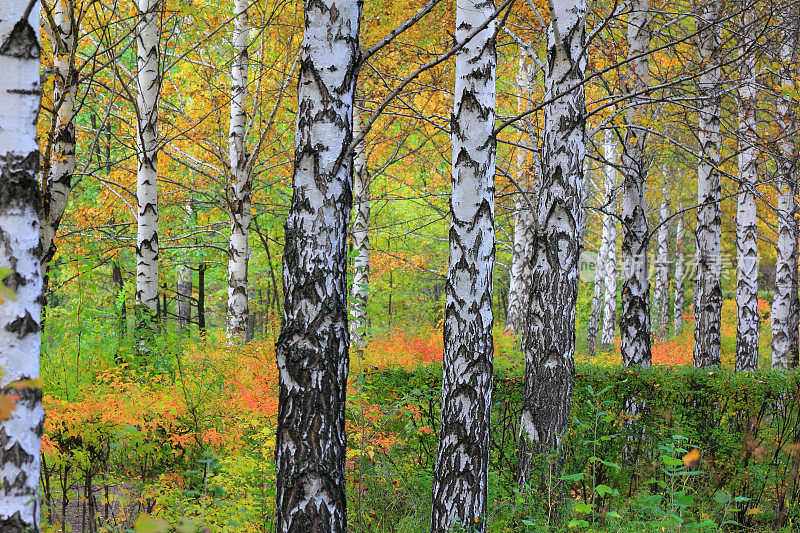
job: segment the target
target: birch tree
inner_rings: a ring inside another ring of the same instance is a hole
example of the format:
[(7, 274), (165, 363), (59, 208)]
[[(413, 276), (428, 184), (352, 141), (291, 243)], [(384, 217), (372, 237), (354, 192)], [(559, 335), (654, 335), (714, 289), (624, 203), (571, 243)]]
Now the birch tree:
[(225, 332), (229, 340), (247, 341), (247, 323), (249, 314), (248, 293), (249, 236), (251, 217), (251, 191), (252, 187), (251, 174), (248, 169), (247, 140), (247, 113), (245, 108), (248, 95), (248, 40), (249, 34), (248, 11), (249, 0), (234, 0), (234, 28), (232, 37), (234, 54), (231, 76), (231, 93), (229, 139), (230, 184), (227, 190), (227, 200), (230, 222), (230, 233), (228, 249), (227, 327)]
[(15, 405), (7, 419), (0, 421), (0, 531), (11, 533), (39, 532), (39, 504), (37, 490), (40, 471), (40, 448), (44, 414), (41, 389), (34, 382), (39, 376), (42, 275), (39, 257), (40, 233), (39, 210), (40, 195), (37, 177), (39, 158), (36, 127), (40, 101), (39, 3), (28, 0), (6, 0), (0, 3), (0, 73), (0, 121), (0, 229), (0, 275), (3, 279), (0, 313), (0, 384), (3, 396)]
[[(526, 296), (530, 289), (530, 266), (528, 254), (534, 226), (531, 205), (532, 200), (531, 171), (535, 166), (535, 162), (530, 162), (523, 147), (529, 141), (528, 136), (530, 130), (528, 121), (524, 121), (520, 143), (516, 151), (516, 181), (520, 190), (516, 191), (514, 206), (514, 237), (507, 312), (506, 330), (515, 333), (521, 330), (521, 324), (526, 308)], [(531, 71), (525, 57), (525, 53), (521, 50), (517, 78), (517, 82), (519, 94), (517, 100), (518, 113), (527, 112), (530, 100)]]
[(137, 152), (138, 160), (137, 183), (137, 262), (136, 301), (137, 335), (140, 353), (145, 353), (155, 333), (155, 318), (158, 307), (158, 262), (159, 258), (157, 173), (158, 169), (158, 112), (161, 83), (160, 67), (159, 32), (161, 0), (139, 0), (138, 26), (136, 35), (137, 53)]
[(659, 223), (656, 242), (657, 247), (656, 254), (656, 268), (655, 277), (654, 300), (658, 322), (657, 336), (663, 341), (668, 335), (669, 325), (669, 231), (670, 209), (668, 199), (662, 198), (659, 210)]
[[(350, 328), (351, 342), (355, 347), (363, 348), (365, 340), (366, 316), (369, 288), (370, 251), (369, 236), (370, 210), (370, 188), (368, 171), (366, 165), (366, 151), (364, 142), (359, 142), (353, 158), (353, 196), (355, 209), (352, 236), (355, 252), (351, 307), (351, 319)], [(354, 116), (354, 138), (361, 134), (362, 119), (357, 111)]]
[(756, 62), (752, 49), (748, 50), (754, 43), (754, 20), (750, 11), (744, 11), (739, 46), (739, 72), (741, 80), (738, 90), (738, 181), (739, 187), (737, 199), (737, 287), (736, 295), (737, 309), (737, 336), (735, 365), (737, 370), (757, 371), (759, 355), (758, 351), (760, 324), (758, 305), (758, 274), (759, 268), (757, 250), (757, 211), (755, 190), (757, 183), (757, 161), (758, 155)]
[(536, 232), (532, 253), (532, 278), (527, 331), (523, 347), (526, 358), (525, 380), (520, 429), (520, 483), (531, 482), (532, 455), (540, 451), (559, 449), (569, 418), (571, 394), (574, 380), (575, 318), (579, 274), (580, 238), (583, 232), (583, 161), (586, 153), (584, 80), (586, 63), (584, 51), (587, 4), (584, 0), (557, 0), (552, 3), (551, 22), (547, 31), (547, 57), (549, 66), (545, 83), (545, 101), (564, 93), (545, 107), (545, 120), (542, 147), (542, 179), (537, 199)]
[(700, 5), (697, 23), (699, 37), (698, 48), (699, 57), (704, 68), (699, 80), (698, 97), (699, 160), (698, 165), (698, 204), (695, 235), (696, 239), (696, 275), (693, 306), (696, 319), (694, 335), (694, 366), (701, 368), (720, 364), (722, 294), (721, 289), (721, 212), (720, 208), (721, 182), (719, 167), (721, 154), (720, 135), (721, 96), (720, 89), (721, 62), (719, 3), (713, 0)]
[(305, 4), (304, 31), (300, 54), (292, 202), (286, 224), (283, 264), (284, 308), (283, 324), (275, 350), (279, 375), (279, 401), (276, 437), (277, 518), (276, 529), (282, 532), (345, 532), (347, 526), (345, 477), (346, 444), (345, 425), (346, 392), (349, 358), (349, 339), (347, 321), (347, 227), (350, 214), (352, 157), (351, 148), (355, 86), (358, 70), (361, 3), (356, 0), (307, 0)]
[(46, 285), (48, 265), (55, 255), (54, 239), (67, 205), (70, 192), (79, 180), (74, 178), (76, 163), (76, 142), (75, 119), (77, 110), (78, 74), (76, 66), (76, 58), (78, 30), (75, 8), (72, 0), (57, 0), (53, 6), (49, 23), (51, 41), (54, 49), (53, 65), (55, 73), (53, 86), (54, 136), (52, 144), (50, 161), (45, 163), (48, 171), (43, 177), (44, 182), (40, 216), (41, 222), (41, 261)]
[(494, 206), (495, 142), (495, 71), (496, 67), (494, 5), (492, 0), (457, 0), (455, 37), (457, 42), (463, 41), (485, 24), (455, 55), (455, 96), (452, 119), (452, 190), (450, 204), (451, 225), (449, 235), (450, 260), (445, 293), (444, 344), (441, 422), (433, 482), (432, 532), (445, 533), (458, 526), (485, 532), (487, 503), (493, 367), (493, 270), (495, 258)]
[(626, 366), (637, 365), (649, 367), (651, 363), (651, 352), (648, 268), (647, 264), (648, 226), (645, 201), (645, 186), (649, 171), (649, 164), (646, 153), (647, 141), (645, 96), (641, 94), (649, 85), (649, 69), (648, 54), (651, 38), (649, 7), (649, 0), (631, 0), (628, 18), (627, 35), (629, 46), (628, 57), (629, 63), (625, 89), (631, 96), (625, 116), (625, 139), (622, 161), (623, 178), (621, 204), (623, 235), (621, 250), (623, 267), (622, 310), (620, 321), (622, 363)]
[(604, 211), (602, 219), (602, 238), (607, 245), (600, 260), (604, 268), (603, 276), (604, 282), (603, 315), (602, 321), (601, 350), (610, 350), (613, 346), (613, 342), (615, 335), (617, 296), (617, 286), (616, 255), (617, 237), (616, 220), (613, 214), (616, 209), (616, 190), (618, 158), (618, 152), (614, 130), (606, 130), (604, 140), (604, 157), (607, 163), (604, 168)]
[(790, 95), (795, 91), (793, 64), (796, 60), (797, 38), (794, 17), (794, 8), (786, 8), (781, 30), (779, 49), (781, 66), (779, 74), (781, 84), (776, 103), (777, 118), (782, 134), (778, 143), (778, 180), (777, 229), (775, 290), (771, 310), (772, 348), (772, 369), (785, 369), (796, 366), (798, 361), (798, 231), (796, 198), (797, 186), (794, 134), (796, 126), (795, 103)]
[(673, 304), (673, 323), (674, 333), (677, 334), (683, 330), (683, 316), (685, 312), (685, 282), (686, 274), (684, 245), (685, 247), (685, 218), (683, 212), (683, 203), (679, 200), (677, 204), (677, 212), (680, 213), (677, 217), (676, 226), (676, 256), (674, 274), (675, 284), (675, 288)]

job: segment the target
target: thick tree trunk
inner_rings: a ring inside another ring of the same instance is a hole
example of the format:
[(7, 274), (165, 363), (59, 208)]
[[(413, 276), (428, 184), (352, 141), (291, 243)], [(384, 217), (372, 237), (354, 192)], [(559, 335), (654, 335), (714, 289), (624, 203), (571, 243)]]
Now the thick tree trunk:
[(676, 226), (676, 255), (674, 275), (675, 283), (675, 291), (673, 303), (673, 317), (674, 333), (677, 334), (683, 330), (683, 316), (685, 312), (685, 287), (684, 287), (686, 275), (685, 260), (685, 218), (683, 212), (683, 205), (680, 200), (677, 205), (678, 212), (682, 213), (677, 217)]
[(158, 261), (159, 257), (158, 228), (158, 194), (157, 185), (158, 105), (161, 83), (160, 67), (159, 32), (161, 0), (140, 0), (138, 27), (136, 36), (137, 52), (137, 98), (138, 118), (137, 153), (138, 157), (137, 190), (138, 213), (137, 230), (136, 328), (139, 354), (144, 356), (148, 353), (154, 339), (158, 304)]
[(661, 202), (659, 212), (659, 225), (657, 233), (657, 243), (655, 275), (654, 300), (658, 322), (657, 335), (660, 340), (665, 340), (669, 332), (669, 233), (670, 227), (669, 223), (670, 209), (668, 200), (664, 198)]
[[(446, 290), (441, 424), (433, 484), (432, 533), (446, 533), (459, 524), (475, 531), (486, 531), (490, 430), (493, 377), (493, 270), (495, 258), (494, 207), (495, 141), (493, 131), (495, 124), (495, 74), (496, 62), (494, 36), (495, 21), (492, 21), (458, 52), (455, 59), (455, 97), (452, 122), (452, 192), (450, 206), (451, 225), (449, 234), (450, 256)], [(494, 1), (457, 0), (455, 39), (460, 42), (494, 14)]]
[(649, 81), (648, 51), (650, 47), (651, 33), (649, 25), (649, 0), (632, 0), (628, 20), (627, 34), (629, 45), (629, 67), (626, 84), (628, 91), (634, 94), (629, 101), (626, 117), (626, 130), (625, 145), (622, 156), (623, 180), (621, 207), (623, 238), (621, 250), (623, 266), (622, 313), (620, 320), (622, 362), (625, 366), (638, 365), (649, 368), (651, 362), (651, 336), (647, 256), (648, 242), (648, 224), (646, 216), (645, 191), (649, 168), (646, 151), (647, 147), (647, 122), (645, 97), (639, 93), (648, 87)]
[[(363, 348), (366, 339), (365, 330), (367, 323), (366, 313), (367, 309), (369, 288), (370, 250), (369, 241), (370, 203), (370, 187), (368, 170), (366, 166), (366, 158), (365, 143), (361, 142), (356, 148), (353, 160), (353, 187), (355, 211), (352, 234), (353, 246), (355, 250), (354, 266), (351, 307), (351, 321), (350, 326), (351, 344), (358, 348)], [(356, 111), (354, 118), (354, 137), (361, 134), (361, 118)]]
[(759, 356), (758, 352), (760, 323), (760, 317), (758, 307), (758, 278), (759, 264), (757, 252), (757, 210), (755, 190), (758, 181), (757, 170), (757, 96), (755, 55), (744, 51), (754, 43), (754, 25), (752, 13), (745, 12), (739, 56), (741, 84), (738, 91), (739, 124), (738, 141), (739, 150), (738, 161), (738, 175), (739, 187), (737, 205), (737, 286), (736, 298), (738, 312), (737, 331), (736, 358), (735, 366), (738, 371), (757, 371)]
[(567, 93), (545, 107), (545, 121), (542, 152), (542, 181), (537, 200), (536, 235), (533, 247), (530, 310), (524, 344), (526, 367), (520, 430), (520, 482), (531, 483), (532, 454), (542, 451), (558, 451), (569, 420), (571, 394), (574, 378), (575, 318), (579, 273), (579, 260), (584, 223), (583, 202), (585, 142), (585, 100), (583, 84), (586, 62), (584, 53), (586, 0), (558, 0), (553, 3), (552, 21), (548, 29), (548, 69), (545, 87), (546, 99), (561, 93)]
[(41, 298), (43, 281), (40, 260), (40, 195), (37, 179), (39, 155), (36, 139), (36, 124), (40, 101), (39, 3), (28, 0), (4, 0), (0, 5), (0, 72), (4, 73), (0, 78), (0, 204), (0, 269), (3, 273), (0, 312), (0, 367), (0, 394), (13, 405), (7, 419), (0, 421), (0, 530), (6, 533), (39, 532), (39, 504), (37, 490), (40, 472), (40, 447), (44, 415), (41, 390), (34, 380), (39, 378)]
[(785, 369), (795, 367), (798, 361), (798, 232), (796, 194), (797, 194), (796, 159), (795, 143), (793, 139), (796, 125), (794, 99), (786, 95), (794, 91), (794, 69), (796, 38), (792, 20), (782, 20), (785, 26), (780, 47), (781, 73), (781, 89), (775, 106), (782, 136), (779, 142), (779, 161), (777, 221), (778, 229), (776, 253), (776, 273), (775, 290), (771, 310), (772, 344), (772, 369)]
[[(530, 141), (530, 121), (523, 121), (522, 134), (516, 152), (516, 180), (520, 190), (515, 191), (514, 216), (514, 237), (507, 309), (506, 329), (513, 334), (522, 330), (522, 322), (527, 306), (527, 295), (530, 289), (530, 272), (529, 253), (533, 235), (534, 222), (531, 207), (532, 198), (531, 171), (534, 167), (535, 156), (528, 156), (522, 147)], [(523, 113), (527, 111), (530, 100), (531, 75), (523, 52), (520, 53), (517, 81), (519, 94), (517, 98), (518, 112)]]
[(601, 350), (607, 351), (612, 349), (615, 334), (617, 294), (616, 247), (617, 236), (616, 221), (614, 215), (617, 206), (616, 195), (616, 183), (618, 156), (618, 152), (613, 130), (606, 130), (604, 141), (604, 157), (609, 164), (605, 164), (604, 185), (604, 207), (605, 211), (602, 218), (602, 240), (607, 243), (604, 254), (600, 259), (604, 269), (603, 274), (604, 283), (603, 320), (601, 340)]
[(351, 207), (352, 122), (359, 53), (360, 2), (353, 0), (306, 0), (305, 5), (305, 28), (301, 49), (292, 201), (286, 225), (283, 261), (284, 297), (284, 318), (276, 349), (280, 383), (276, 450), (277, 488), (277, 530), (283, 532), (345, 532), (347, 524), (345, 478), (346, 443), (345, 426), (346, 391), (349, 359), (349, 333), (347, 325), (347, 229)]
[(230, 221), (230, 234), (228, 252), (227, 324), (226, 333), (228, 340), (242, 342), (247, 341), (247, 323), (249, 314), (248, 295), (248, 267), (250, 251), (249, 238), (251, 215), (251, 178), (247, 163), (247, 113), (245, 107), (248, 94), (248, 38), (249, 34), (248, 13), (249, 0), (234, 0), (234, 21), (233, 42), (234, 56), (231, 74), (231, 94), (229, 140), (229, 157), (231, 176), (230, 185), (227, 191), (227, 198)]
[(55, 79), (53, 87), (53, 97), (55, 128), (48, 174), (42, 178), (46, 180), (43, 190), (41, 213), (41, 262), (46, 285), (49, 264), (55, 254), (54, 238), (66, 209), (69, 195), (78, 180), (72, 181), (76, 163), (75, 156), (76, 142), (75, 131), (76, 101), (78, 85), (78, 73), (75, 67), (75, 53), (78, 30), (74, 25), (76, 16), (67, 0), (58, 0), (53, 7), (52, 12), (56, 28), (53, 37)]
[(702, 4), (697, 24), (699, 29), (699, 56), (708, 69), (700, 76), (698, 100), (698, 121), (700, 154), (698, 165), (698, 202), (696, 232), (696, 275), (693, 306), (696, 319), (694, 337), (694, 367), (703, 368), (720, 364), (722, 294), (721, 289), (721, 212), (720, 208), (721, 182), (719, 167), (721, 154), (720, 131), (721, 98), (720, 89), (720, 44), (721, 24), (719, 20), (719, 4), (713, 0)]

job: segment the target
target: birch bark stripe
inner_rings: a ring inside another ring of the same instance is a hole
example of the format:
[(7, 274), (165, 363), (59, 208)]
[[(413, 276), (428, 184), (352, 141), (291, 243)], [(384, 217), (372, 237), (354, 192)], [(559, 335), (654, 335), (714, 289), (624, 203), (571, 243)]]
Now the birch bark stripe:
[(738, 136), (738, 173), (739, 189), (737, 203), (737, 286), (736, 298), (738, 313), (736, 355), (735, 365), (737, 370), (755, 371), (758, 367), (758, 352), (760, 321), (758, 306), (758, 278), (759, 264), (757, 252), (757, 211), (755, 191), (758, 179), (757, 172), (757, 96), (755, 56), (745, 50), (754, 44), (754, 24), (752, 11), (745, 11), (739, 46), (739, 66), (741, 82), (738, 92), (739, 129)]
[(56, 27), (54, 47), (56, 51), (53, 61), (56, 75), (53, 86), (53, 101), (56, 125), (50, 164), (50, 172), (43, 178), (47, 181), (43, 189), (41, 223), (42, 267), (46, 278), (48, 263), (53, 259), (56, 249), (53, 241), (67, 206), (69, 194), (79, 180), (73, 177), (76, 165), (75, 154), (76, 144), (75, 131), (76, 100), (78, 85), (78, 73), (75, 67), (75, 55), (78, 29), (74, 25), (76, 14), (72, 12), (69, 0), (58, 0), (53, 7), (53, 17)]
[(346, 444), (345, 411), (349, 353), (349, 339), (347, 323), (347, 233), (352, 199), (351, 186), (352, 154), (350, 149), (355, 87), (358, 70), (360, 6), (359, 0), (307, 0), (305, 4), (304, 33), (300, 53), (298, 108), (296, 128), (292, 202), (286, 224), (283, 261), (284, 305), (283, 326), (275, 349), (279, 374), (279, 403), (276, 443), (277, 495), (277, 531), (297, 533), (341, 533), (347, 529), (345, 477)]
[(584, 80), (586, 60), (583, 50), (585, 43), (585, 19), (587, 8), (586, 0), (556, 0), (547, 36), (548, 69), (545, 86), (546, 99), (572, 89), (546, 107), (543, 142), (542, 180), (537, 199), (536, 226), (532, 262), (532, 284), (530, 294), (530, 313), (523, 347), (526, 358), (525, 380), (520, 429), (520, 482), (530, 482), (533, 453), (558, 450), (569, 419), (571, 393), (574, 381), (575, 309), (577, 299), (579, 259), (584, 224), (582, 203), (584, 182), (583, 165), (586, 149)]
[(655, 283), (654, 298), (658, 323), (657, 335), (661, 341), (665, 340), (669, 332), (669, 231), (670, 227), (669, 222), (670, 212), (669, 201), (664, 197), (660, 202), (659, 215), (659, 224), (657, 234), (656, 275)]
[(160, 0), (139, 0), (139, 17), (136, 37), (137, 49), (137, 91), (138, 125), (137, 145), (138, 150), (137, 195), (138, 208), (137, 227), (137, 276), (136, 283), (137, 329), (141, 350), (145, 350), (154, 333), (154, 320), (158, 305), (158, 264), (159, 260), (157, 172), (158, 166), (157, 150), (158, 136), (158, 105), (161, 83), (159, 60), (159, 17), (161, 9)]
[(606, 130), (604, 141), (604, 156), (606, 160), (604, 180), (604, 200), (605, 210), (602, 220), (602, 238), (606, 243), (605, 256), (600, 260), (604, 267), (604, 288), (603, 319), (601, 339), (601, 350), (607, 351), (612, 349), (615, 335), (617, 296), (617, 283), (616, 256), (617, 236), (616, 221), (613, 215), (617, 209), (616, 181), (618, 161), (618, 152), (614, 130)]
[(4, 396), (16, 396), (15, 407), (7, 419), (0, 422), (0, 529), (5, 533), (39, 532), (39, 505), (37, 492), (40, 470), (40, 447), (44, 417), (41, 389), (33, 386), (30, 381), (39, 377), (40, 333), (42, 277), (39, 255), (40, 242), (38, 169), (39, 155), (36, 140), (36, 124), (40, 101), (39, 3), (28, 0), (4, 0), (0, 5), (0, 91), (0, 215), (0, 267), (4, 288), (14, 292), (14, 299), (4, 294), (0, 312), (0, 390)]
[[(621, 250), (623, 266), (622, 313), (620, 320), (622, 363), (626, 366), (637, 365), (649, 367), (651, 363), (651, 336), (648, 268), (647, 264), (648, 228), (645, 206), (645, 188), (649, 171), (649, 163), (647, 159), (646, 107), (644, 95), (631, 96), (625, 118), (626, 124), (625, 147), (622, 156), (623, 180), (621, 211), (623, 234)], [(632, 0), (628, 20), (629, 64), (625, 91), (634, 94), (646, 89), (649, 83), (649, 66), (647, 53), (650, 47), (651, 35), (649, 19), (649, 0)]]
[[(493, 343), (492, 277), (495, 258), (494, 208), (495, 142), (493, 132), (495, 124), (495, 77), (496, 61), (494, 36), (495, 24), (493, 20), (455, 55), (455, 98), (452, 119), (452, 191), (450, 205), (451, 224), (449, 238), (450, 258), (446, 289), (441, 423), (433, 483), (432, 532), (445, 533), (460, 525), (475, 531), (485, 531), (488, 483), (490, 427), (492, 401)], [(455, 38), (460, 42), (494, 14), (494, 0), (457, 0)]]
[(720, 115), (721, 111), (720, 80), (720, 45), (721, 25), (719, 19), (719, 4), (712, 0), (702, 4), (697, 24), (699, 31), (699, 56), (707, 70), (700, 76), (698, 100), (699, 107), (698, 118), (700, 156), (698, 167), (698, 201), (696, 234), (696, 262), (697, 268), (694, 292), (694, 309), (696, 320), (694, 336), (694, 367), (703, 368), (720, 364), (722, 294), (721, 289), (721, 213), (720, 209), (721, 181), (719, 169), (721, 153), (720, 138)]
[(247, 341), (247, 324), (249, 312), (248, 296), (249, 235), (251, 219), (251, 192), (252, 186), (250, 173), (247, 168), (247, 114), (245, 109), (248, 93), (248, 38), (249, 34), (248, 11), (249, 0), (234, 0), (234, 29), (232, 38), (234, 53), (233, 64), (231, 72), (231, 97), (229, 135), (229, 159), (231, 175), (227, 194), (230, 222), (230, 239), (228, 249), (227, 325), (226, 332), (228, 340)]
[(675, 334), (680, 333), (683, 329), (683, 316), (685, 312), (685, 280), (686, 276), (684, 242), (685, 244), (685, 217), (683, 213), (683, 205), (681, 201), (678, 201), (677, 208), (680, 213), (676, 222), (676, 258), (674, 275), (675, 281), (675, 292), (673, 304), (673, 321)]
[[(353, 226), (353, 243), (356, 253), (354, 265), (351, 311), (352, 321), (350, 325), (351, 342), (355, 347), (363, 348), (366, 339), (364, 329), (367, 325), (366, 314), (369, 289), (370, 249), (369, 240), (370, 194), (368, 171), (366, 167), (366, 156), (365, 143), (361, 141), (355, 149), (353, 177), (355, 210)], [(360, 136), (362, 121), (360, 114), (356, 111), (354, 115), (354, 137)]]

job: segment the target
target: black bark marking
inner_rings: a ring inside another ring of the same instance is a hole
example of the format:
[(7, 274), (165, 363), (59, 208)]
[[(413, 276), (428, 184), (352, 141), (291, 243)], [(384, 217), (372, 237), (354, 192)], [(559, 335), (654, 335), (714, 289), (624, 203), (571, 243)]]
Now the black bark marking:
[(29, 334), (39, 332), (39, 325), (33, 318), (27, 310), (26, 311), (24, 317), (19, 317), (6, 326), (6, 330), (15, 333), (19, 339), (22, 339)]
[(37, 37), (35, 32), (26, 19), (22, 19), (17, 22), (5, 42), (0, 47), (0, 55), (23, 59), (37, 59), (40, 55), (40, 49)]

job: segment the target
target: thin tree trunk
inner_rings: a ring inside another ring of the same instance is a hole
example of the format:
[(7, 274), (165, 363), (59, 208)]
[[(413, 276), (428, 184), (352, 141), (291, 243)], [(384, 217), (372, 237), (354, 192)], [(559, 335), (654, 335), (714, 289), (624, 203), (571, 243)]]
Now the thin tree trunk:
[(651, 362), (651, 333), (649, 299), (649, 283), (647, 262), (648, 234), (645, 199), (645, 188), (649, 171), (649, 163), (647, 157), (647, 132), (646, 97), (640, 94), (649, 85), (649, 66), (647, 53), (650, 47), (651, 35), (649, 16), (649, 0), (632, 0), (628, 19), (627, 34), (629, 45), (629, 64), (627, 78), (627, 88), (632, 94), (626, 114), (626, 137), (622, 156), (623, 180), (621, 208), (623, 235), (621, 250), (623, 266), (622, 313), (620, 320), (622, 363), (626, 366), (638, 365), (649, 368)]
[(207, 268), (206, 263), (201, 263), (198, 270), (198, 302), (197, 306), (198, 320), (198, 327), (201, 338), (205, 336), (206, 332), (205, 298), (205, 275)]
[(721, 98), (720, 94), (721, 52), (720, 42), (721, 26), (719, 19), (719, 4), (713, 0), (702, 4), (697, 24), (699, 29), (699, 57), (708, 68), (700, 75), (698, 102), (698, 120), (700, 156), (698, 166), (698, 201), (696, 234), (696, 276), (693, 307), (696, 319), (694, 337), (694, 367), (703, 368), (720, 364), (722, 295), (721, 288), (721, 212), (720, 208), (721, 182), (719, 167), (721, 154), (720, 131)]
[(136, 328), (139, 355), (146, 355), (150, 350), (154, 339), (158, 304), (158, 264), (159, 252), (158, 229), (157, 151), (158, 143), (158, 105), (161, 85), (159, 39), (159, 17), (161, 10), (161, 0), (139, 0), (138, 28), (136, 36), (137, 52), (137, 99), (138, 117), (137, 152), (138, 157), (137, 190), (138, 213), (137, 229)]
[[(590, 357), (596, 354), (598, 335), (599, 337), (603, 308), (603, 298), (605, 290), (605, 278), (606, 268), (602, 261), (607, 255), (607, 243), (601, 229), (601, 239), (596, 258), (595, 273), (589, 319), (587, 323), (587, 352)], [(587, 172), (585, 166), (583, 171)]]
[(686, 276), (684, 247), (685, 243), (685, 217), (683, 213), (683, 205), (680, 200), (677, 205), (678, 212), (682, 213), (677, 217), (676, 226), (676, 256), (674, 276), (675, 280), (675, 291), (673, 303), (673, 315), (674, 333), (677, 334), (683, 330), (683, 316), (685, 312), (685, 289), (684, 285)]
[(124, 290), (124, 282), (121, 269), (118, 262), (114, 262), (112, 273), (112, 280), (116, 286), (116, 294), (117, 326), (118, 338), (120, 345), (127, 335), (127, 314)]
[(0, 78), (0, 223), (0, 269), (2, 273), (0, 316), (0, 364), (0, 383), (3, 405), (10, 410), (8, 418), (0, 422), (0, 529), (5, 533), (39, 532), (39, 513), (38, 487), (40, 472), (40, 448), (43, 422), (42, 391), (35, 381), (39, 376), (41, 299), (43, 282), (40, 260), (40, 195), (37, 179), (39, 155), (36, 139), (36, 124), (40, 101), (39, 3), (28, 0), (4, 0), (0, 5), (0, 72), (4, 73)]
[(604, 144), (604, 156), (606, 160), (604, 179), (604, 205), (605, 211), (602, 218), (602, 238), (607, 244), (604, 255), (600, 260), (604, 269), (603, 275), (604, 283), (603, 322), (601, 340), (601, 350), (608, 351), (612, 349), (615, 334), (617, 294), (616, 247), (617, 236), (616, 221), (614, 215), (617, 206), (616, 195), (616, 183), (618, 156), (617, 145), (614, 130), (606, 130)]
[(191, 303), (193, 286), (192, 279), (192, 271), (186, 264), (180, 265), (176, 287), (177, 313), (177, 324), (179, 332), (184, 334), (189, 330), (191, 323)]
[(745, 50), (754, 44), (754, 23), (752, 13), (745, 11), (739, 46), (740, 76), (742, 81), (738, 91), (739, 124), (738, 141), (739, 150), (738, 161), (738, 175), (739, 189), (737, 203), (737, 286), (736, 298), (738, 313), (736, 355), (736, 370), (753, 371), (758, 369), (760, 318), (758, 307), (758, 278), (759, 264), (757, 252), (757, 208), (755, 190), (758, 181), (757, 170), (757, 96), (755, 55)]
[[(366, 166), (366, 156), (365, 143), (361, 142), (356, 148), (353, 161), (354, 167), (353, 172), (354, 198), (355, 210), (352, 235), (353, 245), (355, 249), (354, 268), (352, 291), (350, 332), (352, 345), (363, 349), (365, 341), (366, 316), (369, 288), (370, 251), (369, 240), (370, 206), (370, 187), (368, 170)], [(357, 111), (354, 116), (354, 136), (360, 135), (362, 121)]]
[(795, 91), (792, 65), (796, 59), (795, 49), (796, 43), (794, 21), (787, 18), (782, 21), (784, 28), (781, 33), (780, 60), (782, 64), (780, 73), (781, 89), (775, 106), (782, 136), (779, 142), (778, 180), (777, 231), (775, 290), (771, 310), (772, 344), (772, 369), (788, 369), (797, 365), (798, 357), (798, 236), (797, 207), (795, 197), (797, 193), (795, 137), (795, 100), (786, 94)]
[(669, 202), (666, 198), (662, 198), (659, 211), (659, 225), (657, 233), (657, 251), (656, 256), (654, 298), (658, 323), (657, 335), (660, 340), (665, 340), (669, 333), (669, 233), (670, 227), (669, 223), (670, 211)]
[(247, 113), (245, 109), (248, 93), (248, 38), (249, 34), (248, 11), (249, 0), (234, 0), (234, 21), (233, 42), (234, 56), (231, 74), (231, 94), (229, 138), (229, 158), (231, 174), (231, 184), (227, 191), (230, 222), (230, 234), (228, 252), (227, 325), (226, 334), (230, 341), (247, 342), (247, 325), (249, 313), (248, 292), (249, 237), (251, 218), (251, 175), (247, 168)]
[(524, 345), (526, 360), (525, 380), (520, 429), (520, 482), (531, 483), (533, 454), (542, 451), (558, 451), (569, 420), (571, 393), (574, 380), (575, 316), (579, 275), (578, 266), (584, 222), (583, 203), (585, 140), (585, 99), (583, 83), (587, 58), (584, 53), (586, 1), (559, 0), (553, 3), (554, 10), (548, 32), (548, 69), (545, 86), (546, 98), (565, 92), (566, 94), (545, 107), (545, 121), (542, 152), (542, 180), (537, 199), (536, 232), (532, 261), (532, 284), (530, 294), (530, 311)]
[[(449, 234), (450, 258), (446, 289), (441, 423), (433, 483), (432, 533), (446, 533), (459, 524), (481, 532), (486, 530), (490, 432), (493, 378), (493, 270), (495, 258), (494, 206), (495, 142), (493, 131), (495, 124), (495, 77), (496, 61), (494, 37), (495, 21), (492, 21), (460, 50), (455, 57), (455, 97), (452, 122), (452, 191), (450, 205), (451, 226)], [(455, 39), (460, 42), (494, 14), (494, 1), (457, 0)]]
[[(515, 193), (514, 237), (506, 319), (506, 329), (512, 333), (521, 332), (523, 319), (527, 305), (527, 295), (530, 289), (530, 266), (528, 253), (533, 236), (532, 192), (530, 172), (534, 165), (522, 147), (529, 141), (530, 121), (524, 121), (519, 145), (516, 151), (516, 180), (520, 190)], [(523, 52), (521, 50), (517, 78), (519, 94), (517, 98), (518, 112), (523, 113), (527, 111), (530, 98), (531, 75)]]
[(344, 532), (347, 526), (345, 476), (346, 445), (345, 422), (346, 391), (349, 359), (349, 333), (347, 323), (347, 227), (350, 216), (352, 156), (352, 119), (358, 65), (361, 4), (355, 0), (305, 0), (305, 28), (301, 49), (292, 201), (286, 225), (283, 264), (285, 301), (283, 323), (276, 349), (280, 388), (276, 442), (277, 496), (277, 530), (283, 532)]
[(41, 256), (45, 287), (47, 291), (49, 263), (53, 258), (56, 250), (54, 239), (67, 205), (70, 192), (80, 179), (73, 179), (76, 163), (75, 156), (76, 142), (75, 131), (76, 101), (78, 85), (78, 73), (75, 67), (75, 57), (78, 30), (72, 3), (67, 0), (58, 0), (53, 7), (52, 12), (55, 27), (52, 35), (54, 52), (53, 64), (56, 75), (53, 86), (53, 99), (55, 127), (50, 161), (46, 163), (50, 170), (44, 178), (46, 182), (43, 191), (41, 211)]

